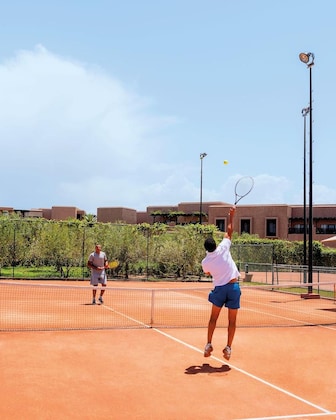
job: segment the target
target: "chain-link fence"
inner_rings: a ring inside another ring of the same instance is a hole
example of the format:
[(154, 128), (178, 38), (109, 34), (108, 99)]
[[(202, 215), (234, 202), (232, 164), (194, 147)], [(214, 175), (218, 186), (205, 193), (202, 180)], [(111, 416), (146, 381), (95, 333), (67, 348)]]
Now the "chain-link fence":
[[(210, 234), (220, 235), (214, 227), (205, 227), (198, 225), (179, 226), (172, 228), (161, 224), (147, 225), (134, 225), (99, 223), (85, 223), (81, 221), (72, 221), (60, 222), (37, 219), (27, 220), (8, 220), (4, 218), (0, 220), (0, 278), (23, 278), (88, 279), (89, 272), (86, 266), (89, 254), (93, 251), (96, 243), (100, 243), (110, 261), (117, 260), (120, 264), (108, 273), (110, 278), (126, 278), (135, 277), (146, 280), (153, 279), (206, 280), (202, 271), (201, 262), (205, 255), (203, 244), (206, 236)], [(233, 245), (231, 251), (240, 271), (256, 270), (258, 263), (258, 270), (266, 272), (272, 264), (272, 246), (265, 244), (255, 245), (245, 244)]]

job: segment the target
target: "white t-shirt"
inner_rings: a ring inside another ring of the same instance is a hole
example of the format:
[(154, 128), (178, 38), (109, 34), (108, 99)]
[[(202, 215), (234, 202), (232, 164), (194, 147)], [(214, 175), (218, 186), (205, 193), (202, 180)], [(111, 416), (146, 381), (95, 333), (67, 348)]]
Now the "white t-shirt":
[(230, 251), (231, 244), (231, 240), (228, 238), (224, 238), (213, 252), (207, 252), (206, 257), (202, 261), (202, 268), (205, 273), (210, 273), (212, 277), (214, 286), (219, 286), (224, 285), (228, 283), (233, 279), (238, 278), (240, 274), (235, 263), (232, 258)]

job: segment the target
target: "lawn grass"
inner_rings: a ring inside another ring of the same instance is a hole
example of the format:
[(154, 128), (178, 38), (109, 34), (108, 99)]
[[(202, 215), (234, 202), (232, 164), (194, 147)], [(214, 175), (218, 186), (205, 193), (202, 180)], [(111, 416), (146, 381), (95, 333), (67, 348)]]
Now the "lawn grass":
[[(300, 286), (288, 287), (284, 287), (279, 284), (274, 284), (274, 290), (278, 292), (293, 294), (297, 294), (299, 295), (308, 293), (309, 284), (305, 283), (307, 284)], [(312, 293), (317, 294), (324, 298), (331, 299), (336, 301), (336, 297), (335, 290), (324, 290), (321, 285), (320, 289), (313, 286)], [(265, 290), (272, 290), (272, 285), (259, 282), (249, 282), (247, 283), (243, 282), (244, 286), (250, 287), (257, 286), (261, 286), (261, 287), (265, 286)]]
[(64, 279), (65, 277), (71, 279), (76, 278), (88, 278), (89, 276), (88, 270), (86, 268), (78, 267), (74, 267), (69, 270), (69, 275), (70, 276), (66, 277), (64, 273), (66, 273), (66, 269), (63, 269), (63, 272), (55, 269), (57, 268), (52, 266), (36, 267), (29, 267), (18, 266), (14, 267), (0, 267), (0, 277), (3, 278), (31, 279)]

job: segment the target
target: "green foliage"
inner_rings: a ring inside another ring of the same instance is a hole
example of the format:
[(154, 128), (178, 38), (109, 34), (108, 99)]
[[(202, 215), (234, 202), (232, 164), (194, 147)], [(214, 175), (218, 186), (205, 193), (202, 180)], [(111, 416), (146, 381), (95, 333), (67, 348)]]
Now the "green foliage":
[[(201, 261), (205, 255), (203, 244), (206, 236), (213, 236), (218, 244), (224, 236), (214, 225), (189, 224), (171, 227), (164, 223), (131, 225), (111, 223), (98, 223), (93, 216), (82, 220), (70, 219), (64, 222), (48, 221), (41, 219), (23, 219), (15, 215), (0, 217), (0, 268), (2, 276), (24, 276), (24, 269), (27, 277), (47, 268), (44, 276), (54, 276), (58, 278), (88, 277), (89, 272), (86, 266), (89, 254), (94, 251), (95, 244), (99, 242), (110, 260), (119, 260), (119, 266), (111, 272), (110, 276), (127, 278), (131, 275), (141, 275), (147, 278), (198, 278), (202, 277)], [(246, 264), (280, 264), (303, 265), (303, 243), (279, 240), (261, 239), (257, 236), (245, 234), (240, 236), (234, 232), (232, 242), (232, 255), (241, 268)], [(336, 250), (324, 247), (318, 242), (313, 242), (314, 265), (336, 267)]]

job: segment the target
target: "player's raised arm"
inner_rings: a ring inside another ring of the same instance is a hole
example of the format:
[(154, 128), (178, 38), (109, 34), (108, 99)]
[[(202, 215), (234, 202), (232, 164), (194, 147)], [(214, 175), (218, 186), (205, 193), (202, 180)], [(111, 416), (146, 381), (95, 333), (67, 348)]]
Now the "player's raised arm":
[(227, 235), (230, 240), (231, 240), (232, 235), (233, 231), (233, 220), (236, 208), (235, 206), (234, 206), (230, 208), (229, 214), (229, 218), (227, 231)]

